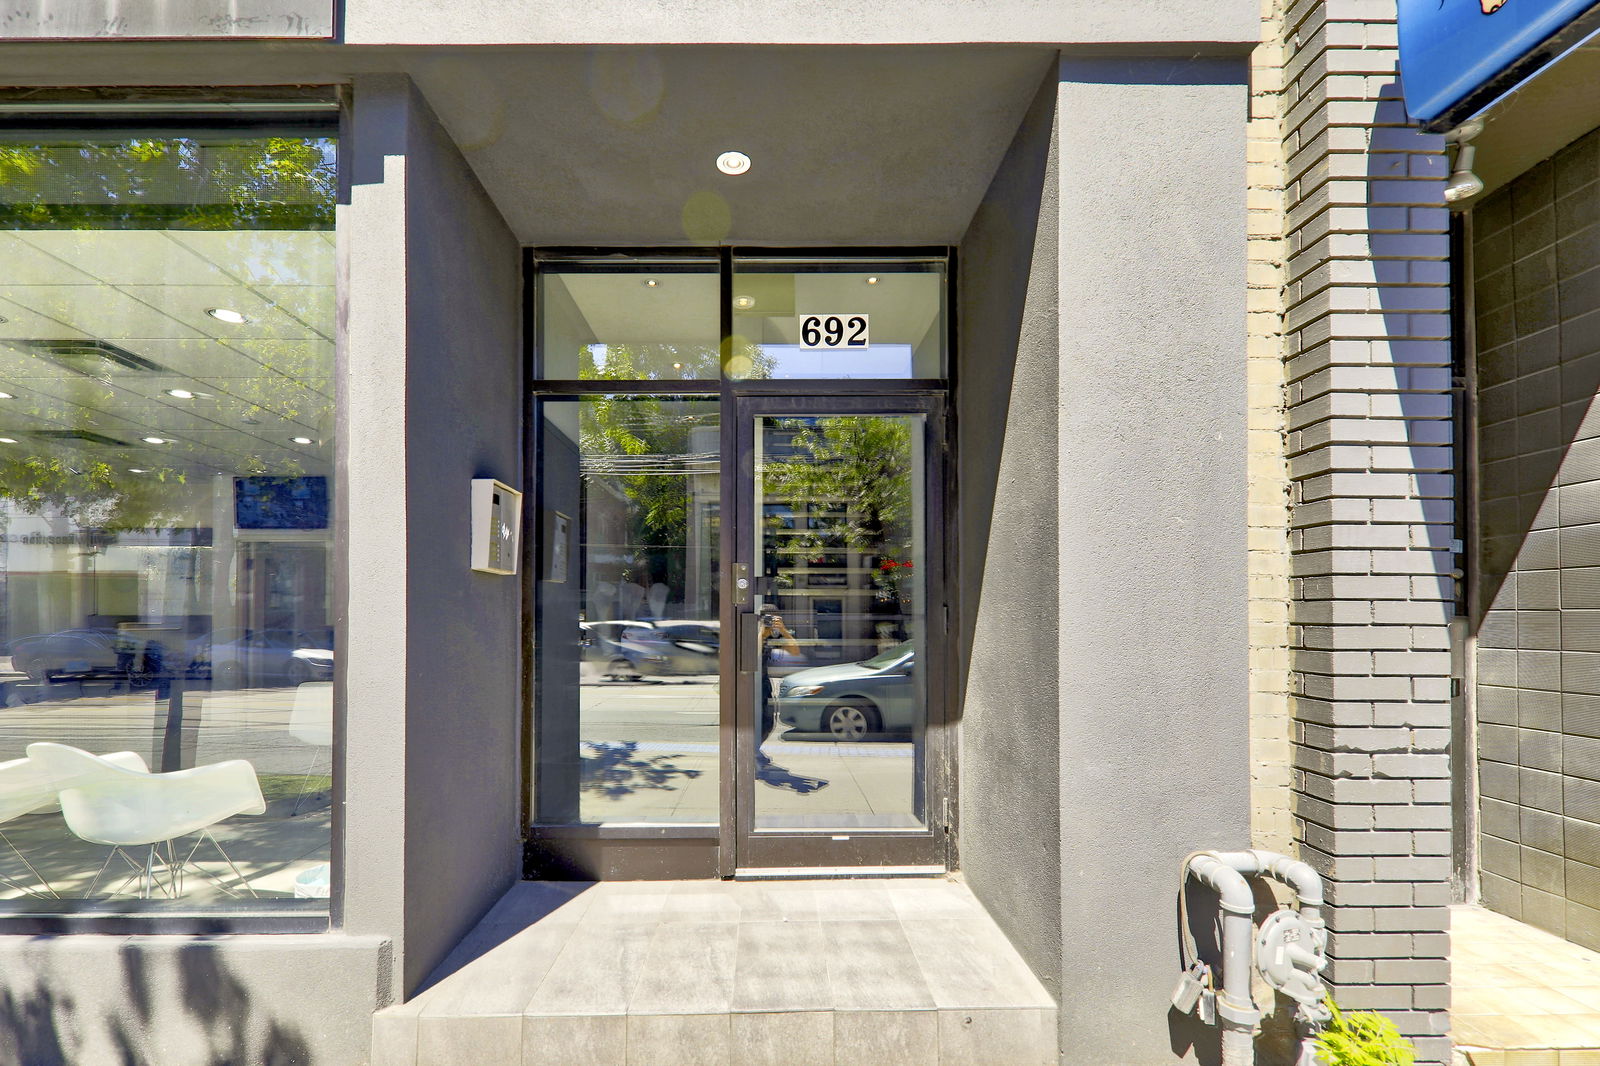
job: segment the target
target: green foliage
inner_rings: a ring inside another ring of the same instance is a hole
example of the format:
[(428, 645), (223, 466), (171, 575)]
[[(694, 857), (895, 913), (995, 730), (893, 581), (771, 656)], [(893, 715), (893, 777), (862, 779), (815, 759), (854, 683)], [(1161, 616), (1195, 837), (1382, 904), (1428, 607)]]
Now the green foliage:
[(798, 430), (793, 439), (795, 457), (766, 466), (766, 490), (769, 496), (794, 500), (849, 501), (851, 518), (838, 525), (830, 524), (826, 531), (799, 530), (796, 539), (797, 546), (826, 548), (826, 538), (841, 535), (850, 551), (883, 555), (891, 545), (909, 546), (912, 488), (909, 469), (910, 427), (906, 420), (879, 416), (836, 416), (817, 419), (789, 419), (787, 425)]
[(1314, 1040), (1320, 1059), (1328, 1066), (1413, 1066), (1416, 1050), (1411, 1042), (1401, 1035), (1394, 1023), (1374, 1012), (1343, 1013), (1329, 998), (1327, 1004), (1332, 1014), (1332, 1021)]

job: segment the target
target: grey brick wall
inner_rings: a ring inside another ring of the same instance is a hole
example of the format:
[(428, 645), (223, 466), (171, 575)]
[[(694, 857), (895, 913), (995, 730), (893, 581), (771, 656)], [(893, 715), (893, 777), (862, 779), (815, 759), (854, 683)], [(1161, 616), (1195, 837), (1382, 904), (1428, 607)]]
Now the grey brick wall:
[(1420, 1063), (1448, 1062), (1448, 913), (1451, 852), (1449, 621), (1453, 611), (1451, 395), (1447, 214), (1442, 202), (1443, 139), (1419, 133), (1407, 123), (1397, 81), (1394, 0), (1302, 0), (1287, 8), (1284, 128), (1287, 159), (1285, 324), (1291, 500), (1295, 829), (1300, 853), (1328, 879), (1333, 991), (1343, 1006), (1381, 1010), (1417, 1041)]
[(1486, 906), (1600, 950), (1600, 465), (1600, 408), (1590, 410), (1600, 386), (1600, 130), (1581, 139), (1488, 198), (1472, 212), (1479, 449), (1479, 530), (1477, 691), (1481, 892)]

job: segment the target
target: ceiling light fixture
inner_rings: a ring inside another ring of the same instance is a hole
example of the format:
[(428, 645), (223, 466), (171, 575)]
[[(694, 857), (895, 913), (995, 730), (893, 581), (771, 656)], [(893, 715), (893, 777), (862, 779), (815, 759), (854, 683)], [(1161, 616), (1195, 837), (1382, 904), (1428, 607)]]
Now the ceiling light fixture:
[(144, 468), (128, 468), (127, 472), (137, 474), (142, 474), (148, 471)]
[(716, 166), (722, 173), (732, 176), (737, 176), (748, 172), (751, 166), (751, 160), (749, 156), (739, 151), (728, 151), (719, 155), (716, 161)]
[(244, 314), (234, 309), (221, 307), (206, 308), (206, 314), (215, 319), (227, 323), (236, 325), (245, 324), (248, 320)]
[(296, 436), (291, 438), (292, 442), (299, 445), (309, 445), (313, 443), (313, 439), (302, 436)]
[(9, 444), (15, 444), (19, 442), (16, 439), (8, 437), (0, 437), (0, 443)]
[(747, 310), (753, 308), (756, 302), (753, 297), (746, 295), (736, 296), (733, 302), (735, 307), (742, 310)]
[(155, 436), (146, 436), (141, 438), (144, 443), (155, 445), (168, 443), (167, 439)]
[(876, 276), (870, 276), (865, 279), (865, 283), (869, 285), (875, 285), (879, 283), (879, 278)]
[(659, 283), (657, 279), (649, 278), (644, 281), (644, 286), (652, 288), (657, 287)]
[(13, 394), (5, 392), (0, 392), (0, 400), (14, 398)]
[(169, 396), (180, 399), (190, 399), (194, 398), (195, 393), (182, 389), (170, 389), (166, 391)]

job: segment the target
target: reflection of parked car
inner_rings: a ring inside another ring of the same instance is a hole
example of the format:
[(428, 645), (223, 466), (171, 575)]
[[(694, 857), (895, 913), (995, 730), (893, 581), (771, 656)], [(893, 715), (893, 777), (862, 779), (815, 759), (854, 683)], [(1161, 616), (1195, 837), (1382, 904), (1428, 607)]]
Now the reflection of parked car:
[(190, 674), (197, 677), (210, 677), (215, 687), (224, 688), (248, 685), (293, 684), (332, 678), (333, 662), (331, 631), (326, 629), (301, 633), (281, 628), (255, 631), (227, 630), (217, 631), (190, 663)]
[(853, 739), (875, 732), (910, 732), (919, 708), (914, 677), (915, 665), (914, 645), (907, 641), (861, 662), (807, 668), (788, 675), (779, 682), (776, 709), (779, 720), (801, 732), (831, 733), (836, 739)]
[(719, 670), (720, 622), (670, 621), (663, 620), (625, 630), (618, 645), (618, 652), (634, 673), (646, 675), (688, 675), (715, 674)]
[(110, 630), (74, 627), (53, 633), (18, 638), (10, 643), (13, 669), (26, 674), (34, 681), (46, 681), (58, 675), (90, 676), (97, 675), (121, 675), (126, 673), (126, 660), (120, 655), (117, 632)]
[(583, 661), (599, 664), (607, 677), (638, 677), (638, 672), (633, 666), (621, 644), (624, 633), (631, 629), (652, 627), (653, 623), (634, 620), (610, 620), (579, 623), (580, 643)]

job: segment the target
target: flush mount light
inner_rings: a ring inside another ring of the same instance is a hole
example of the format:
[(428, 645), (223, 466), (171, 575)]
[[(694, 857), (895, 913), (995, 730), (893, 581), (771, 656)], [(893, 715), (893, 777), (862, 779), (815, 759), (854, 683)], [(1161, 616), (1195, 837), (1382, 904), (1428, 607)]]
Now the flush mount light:
[(673, 369), (677, 370), (681, 370), (684, 365), (680, 362), (673, 362)]
[(879, 283), (879, 278), (876, 276), (870, 276), (865, 279), (866, 284), (871, 285), (875, 285)]
[(155, 436), (146, 436), (141, 438), (144, 443), (155, 445), (168, 443), (167, 439)]
[(182, 389), (170, 389), (166, 391), (169, 396), (180, 399), (190, 399), (194, 397), (195, 393)]
[(16, 439), (8, 437), (0, 437), (0, 443), (9, 444), (15, 444), (19, 442)]
[(644, 280), (644, 286), (652, 288), (657, 287), (659, 283), (657, 279), (652, 278)]
[(142, 474), (148, 472), (145, 468), (128, 468), (127, 472), (137, 474)]
[(746, 154), (736, 151), (727, 151), (718, 156), (716, 163), (717, 167), (722, 173), (733, 176), (741, 175), (747, 172), (751, 166), (751, 160)]
[(5, 392), (0, 392), (0, 400), (9, 399), (14, 398), (13, 394)]
[(309, 445), (313, 443), (313, 439), (302, 436), (296, 436), (291, 438), (292, 442), (299, 445)]
[(230, 324), (238, 325), (246, 323), (248, 319), (244, 314), (234, 309), (221, 307), (206, 308), (206, 314), (215, 319)]
[(754, 298), (747, 295), (734, 297), (733, 303), (736, 308), (743, 310), (747, 310), (753, 308), (756, 302)]

